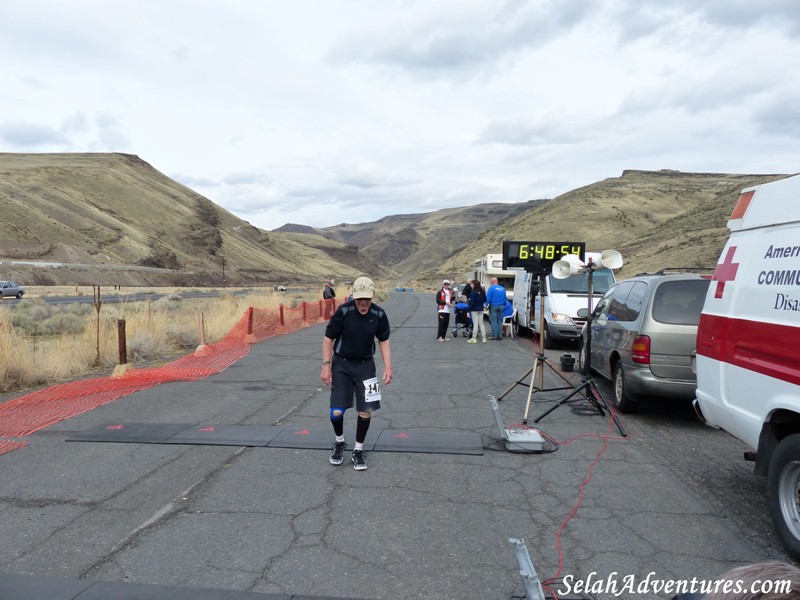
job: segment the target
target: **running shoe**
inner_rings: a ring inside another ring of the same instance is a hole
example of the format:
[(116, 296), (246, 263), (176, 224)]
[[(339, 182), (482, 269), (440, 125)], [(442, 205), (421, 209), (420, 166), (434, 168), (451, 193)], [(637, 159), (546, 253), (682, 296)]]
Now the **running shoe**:
[(358, 471), (362, 470), (366, 470), (368, 467), (365, 460), (365, 452), (362, 450), (354, 450), (352, 454), (352, 460), (354, 469)]
[(333, 445), (330, 457), (330, 463), (334, 465), (341, 465), (343, 462), (343, 454), (346, 448), (346, 440), (341, 442), (335, 442)]

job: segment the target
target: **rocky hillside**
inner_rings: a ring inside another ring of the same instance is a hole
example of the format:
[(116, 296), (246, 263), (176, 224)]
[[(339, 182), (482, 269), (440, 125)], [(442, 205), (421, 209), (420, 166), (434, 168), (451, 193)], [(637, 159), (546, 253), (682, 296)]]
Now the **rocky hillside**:
[[(727, 220), (742, 188), (783, 178), (788, 175), (746, 175), (703, 173), (687, 173), (669, 170), (653, 172), (631, 170), (612, 178), (568, 192), (499, 225), (463, 248), (444, 263), (435, 274), (460, 274), (466, 271), (474, 259), (490, 252), (501, 252), (503, 240), (538, 241), (586, 241), (588, 250), (597, 251), (616, 249), (622, 253), (625, 265), (618, 274), (623, 278), (640, 272), (672, 267), (706, 267), (713, 268), (728, 236)], [(427, 273), (428, 278), (433, 278), (434, 273)]]
[(375, 222), (356, 224), (344, 224), (318, 229), (296, 224), (288, 224), (274, 231), (314, 234), (356, 247), (360, 253), (402, 275), (438, 268), (446, 258), (473, 240), (497, 226), (542, 204), (546, 200), (532, 200), (524, 203), (488, 203), (464, 207), (439, 210), (428, 213), (387, 216)]
[[(258, 229), (186, 187), (170, 179), (136, 156), (120, 154), (0, 154), (0, 278), (19, 279), (26, 284), (222, 285), (223, 264), (227, 285), (269, 284), (319, 281), (327, 275), (346, 280), (366, 271), (378, 279), (431, 283), (444, 276), (460, 278), (478, 256), (501, 252), (503, 240), (538, 241), (585, 241), (589, 250), (618, 249), (626, 262), (619, 275), (625, 277), (646, 270), (688, 266), (713, 268), (728, 233), (726, 222), (742, 188), (782, 178), (787, 175), (761, 175), (631, 171), (566, 193), (554, 199), (511, 204), (485, 204), (420, 214), (388, 216), (378, 221), (317, 229), (302, 225), (288, 225), (271, 232)], [(24, 267), (13, 261), (60, 263), (64, 266)]]
[[(223, 264), (228, 285), (306, 281), (326, 276), (353, 277), (364, 271), (390, 274), (346, 243), (319, 239), (311, 243), (258, 229), (186, 187), (170, 179), (136, 156), (120, 154), (0, 154), (0, 255), (3, 277), (41, 284), (96, 284), (221, 285)], [(65, 264), (57, 268), (32, 268), (9, 263), (16, 260)]]

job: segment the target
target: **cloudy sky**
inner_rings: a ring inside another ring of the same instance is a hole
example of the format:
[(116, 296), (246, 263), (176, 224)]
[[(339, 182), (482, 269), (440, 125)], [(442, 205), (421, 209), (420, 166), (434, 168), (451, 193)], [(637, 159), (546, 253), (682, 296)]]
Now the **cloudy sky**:
[(635, 168), (740, 173), (792, 173), (800, 171), (800, 9), (794, 0), (0, 0), (0, 152), (130, 152), (259, 228), (272, 229), (289, 222), (318, 226), (371, 221), (393, 214), (430, 211), (485, 202), (515, 202), (551, 197)]

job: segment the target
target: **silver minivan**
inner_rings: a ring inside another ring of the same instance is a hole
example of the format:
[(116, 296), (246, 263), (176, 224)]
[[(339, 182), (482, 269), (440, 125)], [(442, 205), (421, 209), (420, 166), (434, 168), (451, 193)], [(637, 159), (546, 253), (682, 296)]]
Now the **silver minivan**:
[[(695, 397), (696, 377), (692, 364), (696, 346), (697, 327), (710, 280), (709, 275), (663, 273), (643, 274), (619, 282), (610, 288), (598, 303), (592, 315), (590, 365), (592, 369), (613, 382), (613, 403), (616, 409), (623, 412), (635, 410), (641, 397), (650, 396), (690, 400)], [(579, 370), (586, 372), (586, 325), (580, 337)]]

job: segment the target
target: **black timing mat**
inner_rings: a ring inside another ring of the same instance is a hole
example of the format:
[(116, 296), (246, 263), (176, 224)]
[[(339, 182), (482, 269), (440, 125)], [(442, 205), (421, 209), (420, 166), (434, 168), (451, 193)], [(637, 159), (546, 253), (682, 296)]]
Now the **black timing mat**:
[(482, 455), (483, 451), (481, 434), (466, 432), (427, 432), (392, 430), (382, 430), (374, 447), (373, 451), (400, 452), (458, 454)]
[(267, 446), (273, 438), (285, 428), (280, 427), (260, 426), (234, 426), (202, 425), (183, 430), (169, 438), (165, 443), (176, 444), (227, 445), (262, 447)]
[[(292, 427), (288, 426), (268, 443), (268, 447), (306, 449), (319, 449), (330, 450), (334, 441), (332, 427), (322, 428), (308, 428), (300, 426)], [(367, 451), (371, 451), (379, 432), (368, 431), (363, 447)], [(355, 440), (355, 429), (345, 430), (345, 437), (347, 441), (347, 449), (352, 450)]]
[[(333, 442), (333, 433), (330, 428), (309, 428), (301, 426), (289, 426), (279, 427), (252, 425), (234, 426), (169, 424), (115, 423), (98, 426), (72, 436), (66, 441), (79, 442), (99, 442), (150, 443), (201, 445), (220, 445), (329, 450)], [(370, 451), (483, 455), (483, 450), (481, 434), (471, 432), (425, 432), (401, 430), (378, 430), (370, 429), (364, 444), (365, 450)], [(355, 431), (351, 429), (344, 434), (348, 441), (348, 450), (352, 449), (355, 438)]]
[(112, 423), (98, 426), (73, 436), (66, 441), (96, 441), (130, 443), (164, 443), (174, 435), (191, 427), (191, 424), (154, 424), (132, 423)]
[(344, 598), (283, 594), (248, 592), (232, 590), (185, 588), (172, 586), (119, 582), (101, 582), (86, 580), (72, 580), (41, 576), (30, 576), (0, 573), (0, 599), (5, 600), (144, 600), (349, 600)]
[(69, 580), (52, 577), (40, 576), (28, 576), (0, 573), (0, 599), (5, 600), (29, 600), (36, 599), (59, 600), (74, 600), (84, 591), (96, 583), (92, 581)]

